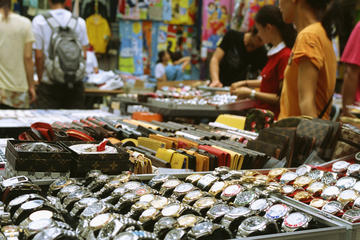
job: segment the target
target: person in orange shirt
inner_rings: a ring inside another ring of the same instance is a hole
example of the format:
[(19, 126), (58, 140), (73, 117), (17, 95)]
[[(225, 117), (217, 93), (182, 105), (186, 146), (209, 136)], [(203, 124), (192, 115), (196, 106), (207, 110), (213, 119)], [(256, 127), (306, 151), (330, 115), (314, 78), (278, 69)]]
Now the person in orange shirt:
[(331, 41), (333, 31), (332, 27), (336, 20), (336, 0), (280, 0), (279, 5), (283, 18), (286, 23), (293, 23), (298, 31), (298, 35), (290, 57), (288, 65), (285, 71), (284, 82), (280, 102), (280, 111), (279, 120), (291, 116), (299, 116), (303, 115), (328, 119), (331, 108), (329, 107), (335, 87), (336, 79), (336, 71), (337, 65), (335, 53)]

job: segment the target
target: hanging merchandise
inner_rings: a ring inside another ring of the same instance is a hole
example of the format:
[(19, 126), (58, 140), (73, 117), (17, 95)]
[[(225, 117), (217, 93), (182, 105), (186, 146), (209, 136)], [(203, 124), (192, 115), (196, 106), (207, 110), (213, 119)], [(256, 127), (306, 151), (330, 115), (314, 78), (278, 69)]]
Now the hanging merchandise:
[(87, 18), (95, 13), (96, 13), (95, 8), (96, 8), (95, 5), (98, 5), (97, 10), (98, 8), (98, 13), (105, 18), (107, 18), (107, 20), (110, 16), (110, 7), (109, 3), (111, 3), (107, 0), (82, 0), (81, 3), (80, 15), (83, 19), (87, 19)]
[(249, 0), (249, 2), (248, 2), (245, 10), (245, 14), (239, 30), (243, 32), (246, 32), (250, 30), (253, 26), (255, 22), (254, 18), (259, 9), (265, 5), (274, 5), (276, 2), (276, 0)]
[(194, 11), (196, 11), (196, 0), (173, 0), (171, 1), (172, 11), (172, 18), (170, 22), (169, 20), (169, 24), (193, 25), (195, 21), (194, 17), (195, 15)]
[(88, 34), (90, 44), (94, 47), (94, 51), (97, 53), (106, 53), (107, 46), (111, 35), (110, 28), (108, 23), (106, 19), (104, 18), (99, 14), (95, 13), (86, 19), (87, 32)]
[(149, 14), (148, 19), (153, 20), (162, 21), (163, 19), (163, 1), (165, 0), (149, 0)]
[(225, 0), (203, 0), (203, 14), (202, 18), (203, 22), (203, 27), (202, 25), (203, 30), (202, 35), (203, 47), (211, 51), (215, 50), (219, 41), (223, 37), (227, 30), (229, 26), (229, 17), (231, 15), (233, 8), (233, 1)]
[(163, 20), (166, 21), (170, 21), (172, 17), (172, 0), (164, 0), (162, 1), (163, 5)]
[(230, 28), (236, 30), (240, 29), (241, 25), (245, 15), (245, 7), (247, 3), (250, 0), (235, 0), (234, 9), (232, 16)]
[(121, 72), (133, 74), (138, 76), (143, 74), (144, 70), (142, 58), (143, 46), (143, 39), (142, 26), (141, 22), (134, 22), (125, 20), (121, 20), (119, 24), (120, 28), (120, 34), (121, 44), (119, 64), (119, 69)]
[(150, 75), (151, 64), (152, 48), (152, 31), (153, 23), (150, 21), (145, 21), (142, 23), (143, 33), (143, 54), (144, 70), (144, 74)]

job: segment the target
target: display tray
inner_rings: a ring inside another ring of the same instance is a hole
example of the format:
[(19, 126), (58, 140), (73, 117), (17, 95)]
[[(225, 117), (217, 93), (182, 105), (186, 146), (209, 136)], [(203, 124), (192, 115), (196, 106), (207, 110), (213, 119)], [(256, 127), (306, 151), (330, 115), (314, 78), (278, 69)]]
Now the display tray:
[(129, 155), (126, 151), (115, 146), (108, 142), (107, 145), (116, 149), (118, 153), (96, 153), (80, 154), (69, 148), (74, 145), (85, 144), (97, 144), (100, 142), (84, 142), (68, 141), (64, 141), (59, 143), (66, 147), (72, 152), (73, 160), (73, 164), (71, 170), (71, 177), (85, 177), (86, 173), (92, 170), (101, 170), (104, 174), (114, 175), (119, 174), (123, 171), (129, 170), (128, 163), (129, 165)]
[(8, 162), (16, 171), (45, 172), (66, 172), (70, 171), (72, 164), (71, 152), (69, 150), (57, 143), (49, 142), (40, 142), (43, 143), (48, 144), (59, 150), (59, 152), (33, 151), (29, 151), (23, 150), (17, 147), (17, 144), (24, 144), (41, 143), (36, 141), (29, 141), (29, 142), (14, 140), (8, 140), (5, 155)]

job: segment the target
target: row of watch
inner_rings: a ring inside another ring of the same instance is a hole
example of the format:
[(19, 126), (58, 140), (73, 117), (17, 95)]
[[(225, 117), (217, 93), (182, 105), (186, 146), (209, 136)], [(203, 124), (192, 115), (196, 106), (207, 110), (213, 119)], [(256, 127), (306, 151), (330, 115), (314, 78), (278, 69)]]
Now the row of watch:
[(269, 178), (277, 180), (282, 184), (281, 193), (302, 202), (307, 203), (311, 206), (320, 209), (326, 213), (339, 216), (346, 220), (354, 223), (360, 221), (360, 183), (359, 178), (360, 164), (351, 164), (345, 161), (337, 161), (331, 167), (331, 171), (327, 171), (315, 169), (307, 165), (300, 166), (295, 172), (282, 168), (270, 170), (268, 174)]

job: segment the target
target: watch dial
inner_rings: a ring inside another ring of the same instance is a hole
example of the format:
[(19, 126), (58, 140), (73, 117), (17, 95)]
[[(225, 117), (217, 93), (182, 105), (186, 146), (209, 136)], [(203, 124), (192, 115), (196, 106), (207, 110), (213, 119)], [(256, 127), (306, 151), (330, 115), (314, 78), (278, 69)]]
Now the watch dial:
[(353, 221), (354, 220), (356, 221), (360, 219), (360, 210), (351, 209), (345, 212), (345, 216), (351, 217)]
[(318, 170), (312, 170), (309, 174), (309, 176), (313, 179), (317, 181), (322, 179), (323, 175), (324, 175), (324, 171)]
[(193, 174), (195, 175), (191, 175), (186, 178), (186, 181), (194, 182), (199, 180), (202, 176), (203, 175), (197, 174)]
[(162, 182), (164, 181), (170, 177), (170, 175), (161, 174), (159, 175), (158, 175), (152, 178), (151, 181), (156, 182)]
[(330, 186), (330, 187), (325, 188), (321, 196), (326, 199), (332, 198), (338, 196), (340, 193), (340, 191), (338, 187), (334, 186)]
[(342, 172), (346, 171), (346, 170), (350, 164), (351, 163), (349, 163), (345, 161), (339, 161), (335, 163), (334, 163), (332, 167), (332, 171), (335, 172)]
[(324, 211), (331, 214), (335, 214), (341, 210), (342, 210), (343, 207), (341, 203), (336, 201), (332, 201), (323, 206), (322, 211)]
[(301, 177), (297, 177), (294, 182), (294, 185), (298, 185), (302, 186), (310, 184), (312, 180), (310, 177), (306, 176), (299, 176)]
[(320, 198), (316, 198), (314, 199), (310, 202), (310, 206), (317, 208), (321, 208), (328, 202)]
[(53, 223), (54, 222), (50, 219), (39, 219), (41, 220), (37, 220), (29, 223), (28, 228), (31, 231), (35, 231), (37, 232), (50, 227)]
[(160, 196), (156, 196), (155, 199), (150, 202), (151, 206), (155, 207), (153, 208), (162, 209), (167, 203), (168, 205), (168, 199), (164, 197)]
[(191, 227), (195, 225), (198, 220), (198, 219), (195, 215), (191, 214), (187, 215), (185, 215), (178, 218), (177, 221), (180, 227)]
[(81, 187), (77, 185), (69, 185), (60, 190), (60, 193), (68, 193), (76, 191), (80, 189)]
[(131, 232), (123, 232), (119, 234), (113, 239), (116, 240), (136, 240), (139, 238), (136, 235)]
[(285, 173), (281, 176), (280, 181), (283, 182), (290, 182), (294, 180), (295, 180), (295, 179), (298, 175), (294, 172), (293, 172), (290, 171)]
[(150, 207), (150, 208), (144, 211), (141, 215), (143, 217), (148, 217), (152, 216), (156, 214), (158, 210), (156, 208)]
[(187, 233), (184, 230), (180, 229), (174, 229), (170, 231), (169, 231), (165, 237), (164, 240), (175, 240), (182, 239), (182, 237)]
[(131, 201), (137, 197), (135, 193), (127, 193), (123, 195), (121, 199), (124, 201)]
[(84, 210), (81, 214), (81, 216), (86, 217), (84, 218), (90, 217), (95, 214), (98, 213), (99, 213), (104, 209), (104, 205), (100, 202), (97, 202), (85, 208)]
[(89, 226), (92, 228), (97, 228), (101, 227), (111, 220), (112, 217), (111, 214), (101, 214), (95, 217), (90, 221)]
[(43, 205), (44, 203), (44, 201), (42, 200), (33, 200), (22, 204), (21, 207), (23, 209), (28, 210), (37, 208)]
[(225, 185), (225, 182), (220, 181), (216, 181), (218, 182), (215, 182), (209, 191), (210, 192), (217, 192), (222, 190)]
[(185, 199), (190, 199), (188, 200), (200, 198), (203, 194), (200, 190), (194, 190), (196, 191), (192, 191), (186, 194), (184, 198)]
[(184, 193), (189, 191), (193, 189), (194, 186), (190, 183), (183, 183), (179, 185), (174, 189), (174, 192), (180, 193)]
[(338, 200), (350, 201), (354, 201), (359, 195), (357, 194), (355, 190), (353, 190), (349, 189), (344, 191), (339, 194)]
[(304, 225), (308, 222), (308, 219), (305, 214), (299, 212), (295, 212), (288, 215), (284, 220), (284, 224), (288, 227), (292, 228), (296, 228), (300, 227)]
[(230, 211), (230, 207), (228, 205), (224, 204), (218, 204), (214, 206), (208, 211), (208, 214), (210, 214), (216, 217), (222, 216), (226, 214)]
[(325, 184), (322, 182), (315, 182), (311, 184), (307, 189), (307, 191), (312, 192), (310, 193), (314, 193), (322, 190), (325, 188)]
[(30, 196), (29, 194), (25, 194), (25, 195), (20, 196), (10, 201), (8, 205), (11, 206), (13, 206), (21, 204), (28, 200)]
[(234, 204), (237, 206), (245, 206), (254, 200), (257, 196), (255, 192), (251, 191), (246, 191), (238, 194), (235, 199)]
[(352, 164), (348, 167), (347, 171), (347, 175), (349, 176), (350, 175), (358, 176), (360, 172), (360, 164)]
[(29, 219), (32, 221), (34, 221), (42, 219), (51, 219), (53, 216), (53, 212), (46, 210), (39, 210), (41, 211), (37, 211), (33, 213), (29, 216)]
[(248, 231), (255, 231), (264, 227), (268, 222), (266, 219), (266, 218), (258, 216), (253, 216), (248, 218), (242, 222), (239, 228), (241, 228)]
[(234, 217), (238, 217), (250, 214), (251, 212), (251, 210), (245, 207), (238, 207), (231, 209), (231, 210), (227, 215)]
[(174, 188), (180, 184), (181, 184), (181, 181), (177, 179), (173, 179), (166, 181), (162, 186), (162, 187), (167, 188)]
[[(157, 221), (156, 225), (164, 226), (165, 228), (165, 226), (171, 228), (176, 222), (176, 220), (174, 218), (170, 217), (163, 217), (161, 218), (160, 218), (158, 222)], [(179, 217), (178, 221), (180, 219)]]
[(303, 165), (299, 167), (296, 169), (296, 172), (298, 176), (302, 176), (307, 174), (311, 171), (311, 167), (307, 165)]
[(276, 204), (269, 208), (269, 210), (267, 211), (265, 216), (268, 218), (276, 220), (285, 216), (289, 210), (289, 209), (290, 208), (283, 204)]
[(295, 189), (294, 187), (289, 185), (284, 185), (286, 186), (283, 186), (281, 190), (282, 192), (283, 193), (287, 195), (292, 193), (296, 190)]
[(354, 201), (353, 208), (356, 209), (360, 209), (360, 197), (359, 197)]
[(341, 189), (347, 189), (351, 188), (355, 185), (356, 181), (356, 179), (352, 177), (344, 177), (340, 179), (339, 179), (336, 184), (336, 186), (340, 188)]
[(197, 224), (193, 227), (192, 228), (191, 230), (194, 235), (197, 235), (203, 233), (208, 232), (210, 233), (212, 229), (213, 224), (210, 222), (202, 222)]
[(66, 179), (57, 179), (59, 180), (55, 180), (50, 186), (50, 188), (53, 187), (53, 188), (55, 187), (59, 187), (64, 185), (69, 181)]
[(198, 182), (198, 186), (201, 185), (205, 186), (214, 181), (217, 179), (215, 176), (208, 174), (206, 175), (204, 175)]
[(268, 205), (268, 203), (266, 199), (259, 199), (255, 201), (250, 205), (249, 209), (255, 211), (261, 211), (265, 209)]
[(202, 198), (196, 201), (194, 205), (195, 206), (200, 208), (204, 208), (209, 207), (216, 203), (216, 199), (215, 199), (211, 197), (204, 197), (206, 198)]
[(142, 196), (141, 196), (139, 200), (139, 201), (146, 202), (151, 202), (153, 199), (154, 201), (155, 195), (151, 194), (147, 194)]
[(137, 188), (141, 186), (141, 183), (139, 182), (133, 181), (129, 181), (131, 182), (128, 182), (124, 184), (124, 188), (129, 191), (135, 190)]
[(126, 191), (127, 190), (123, 187), (119, 187), (115, 189), (112, 193), (112, 195), (123, 195)]
[(94, 203), (98, 202), (98, 199), (90, 197), (86, 198), (84, 198), (79, 201), (78, 203), (83, 206), (89, 206)]
[(149, 193), (150, 191), (148, 188), (144, 187), (140, 187), (135, 190), (135, 194), (138, 196), (142, 196)]
[(162, 213), (162, 215), (166, 217), (170, 216), (174, 216), (175, 215), (179, 212), (181, 208), (180, 204), (171, 204), (165, 207), (164, 208), (161, 213)]
[(87, 193), (85, 190), (80, 190), (82, 191), (78, 191), (70, 193), (67, 197), (69, 199), (76, 199), (80, 198)]
[(239, 185), (232, 185), (227, 187), (226, 187), (223, 192), (223, 195), (226, 196), (233, 196), (239, 193), (240, 191), (241, 193), (242, 187)]

